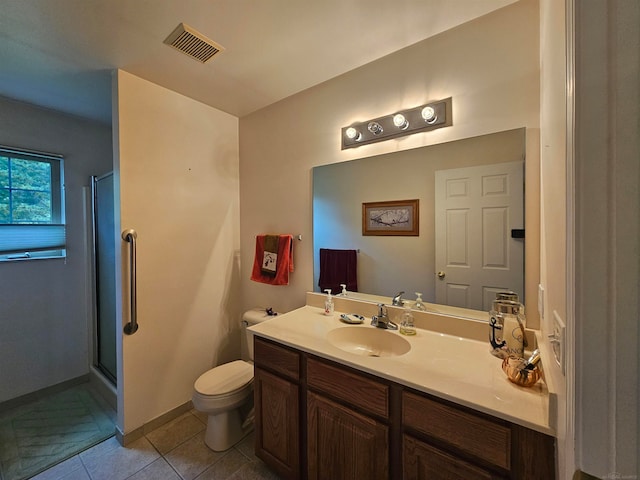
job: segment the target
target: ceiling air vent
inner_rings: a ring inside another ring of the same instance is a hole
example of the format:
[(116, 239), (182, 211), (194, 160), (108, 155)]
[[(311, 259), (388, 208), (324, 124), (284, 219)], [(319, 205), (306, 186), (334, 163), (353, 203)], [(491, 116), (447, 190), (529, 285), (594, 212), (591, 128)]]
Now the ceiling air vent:
[(169, 36), (165, 39), (164, 43), (173, 47), (178, 50), (199, 61), (204, 63), (211, 59), (214, 55), (225, 49), (194, 29), (183, 23), (180, 23)]

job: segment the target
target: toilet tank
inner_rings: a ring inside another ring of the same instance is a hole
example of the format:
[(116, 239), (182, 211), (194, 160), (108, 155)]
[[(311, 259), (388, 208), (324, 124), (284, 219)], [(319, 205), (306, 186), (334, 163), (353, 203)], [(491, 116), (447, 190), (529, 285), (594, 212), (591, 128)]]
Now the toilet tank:
[(263, 321), (273, 318), (273, 315), (268, 315), (265, 308), (255, 308), (245, 312), (242, 317), (241, 325), (243, 333), (241, 336), (241, 355), (243, 360), (253, 360), (253, 333), (247, 329), (253, 325), (255, 325)]

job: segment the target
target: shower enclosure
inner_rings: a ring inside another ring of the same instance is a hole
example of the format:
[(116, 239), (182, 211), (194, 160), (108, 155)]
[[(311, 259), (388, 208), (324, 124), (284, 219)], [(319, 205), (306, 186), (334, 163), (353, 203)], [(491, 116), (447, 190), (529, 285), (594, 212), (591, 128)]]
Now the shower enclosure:
[(95, 311), (93, 364), (115, 387), (117, 383), (116, 352), (116, 316), (115, 305), (116, 293), (115, 260), (114, 188), (113, 172), (97, 177), (91, 177), (93, 217), (93, 250), (95, 281)]

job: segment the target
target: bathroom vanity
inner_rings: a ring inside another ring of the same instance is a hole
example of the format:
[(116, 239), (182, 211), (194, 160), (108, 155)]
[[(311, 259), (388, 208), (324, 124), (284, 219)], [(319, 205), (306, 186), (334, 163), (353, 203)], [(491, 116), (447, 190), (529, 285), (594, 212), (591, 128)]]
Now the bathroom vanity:
[[(376, 350), (374, 354), (352, 349), (349, 343), (329, 341), (337, 329), (351, 328), (355, 338), (368, 335), (370, 325), (345, 326), (335, 317), (324, 317), (322, 309), (308, 305), (252, 328), (255, 348), (256, 454), (283, 478), (334, 479), (366, 478), (371, 479), (551, 479), (555, 477), (555, 453), (553, 431), (550, 425), (548, 404), (550, 395), (542, 382), (529, 390), (510, 384), (500, 369), (500, 361), (489, 354), (486, 342), (420, 329), (415, 337), (408, 338), (409, 350)], [(386, 335), (400, 335), (380, 330), (380, 337), (388, 344)]]

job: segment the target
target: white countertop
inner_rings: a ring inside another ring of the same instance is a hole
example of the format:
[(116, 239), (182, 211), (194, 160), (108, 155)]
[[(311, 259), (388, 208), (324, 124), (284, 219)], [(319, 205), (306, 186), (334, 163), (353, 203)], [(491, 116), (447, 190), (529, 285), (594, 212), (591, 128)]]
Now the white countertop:
[[(543, 433), (554, 435), (549, 413), (550, 394), (544, 382), (540, 381), (531, 388), (520, 387), (510, 382), (501, 369), (501, 360), (489, 354), (489, 343), (418, 328), (416, 336), (404, 336), (395, 331), (388, 331), (405, 339), (411, 344), (411, 350), (404, 355), (384, 357), (363, 356), (347, 352), (332, 345), (327, 339), (327, 333), (333, 329), (347, 327), (339, 319), (340, 313), (355, 313), (336, 311), (333, 317), (325, 316), (323, 309), (309, 305), (281, 315), (249, 328), (254, 334), (398, 383)], [(362, 325), (349, 326), (353, 328), (372, 329), (369, 317)]]

